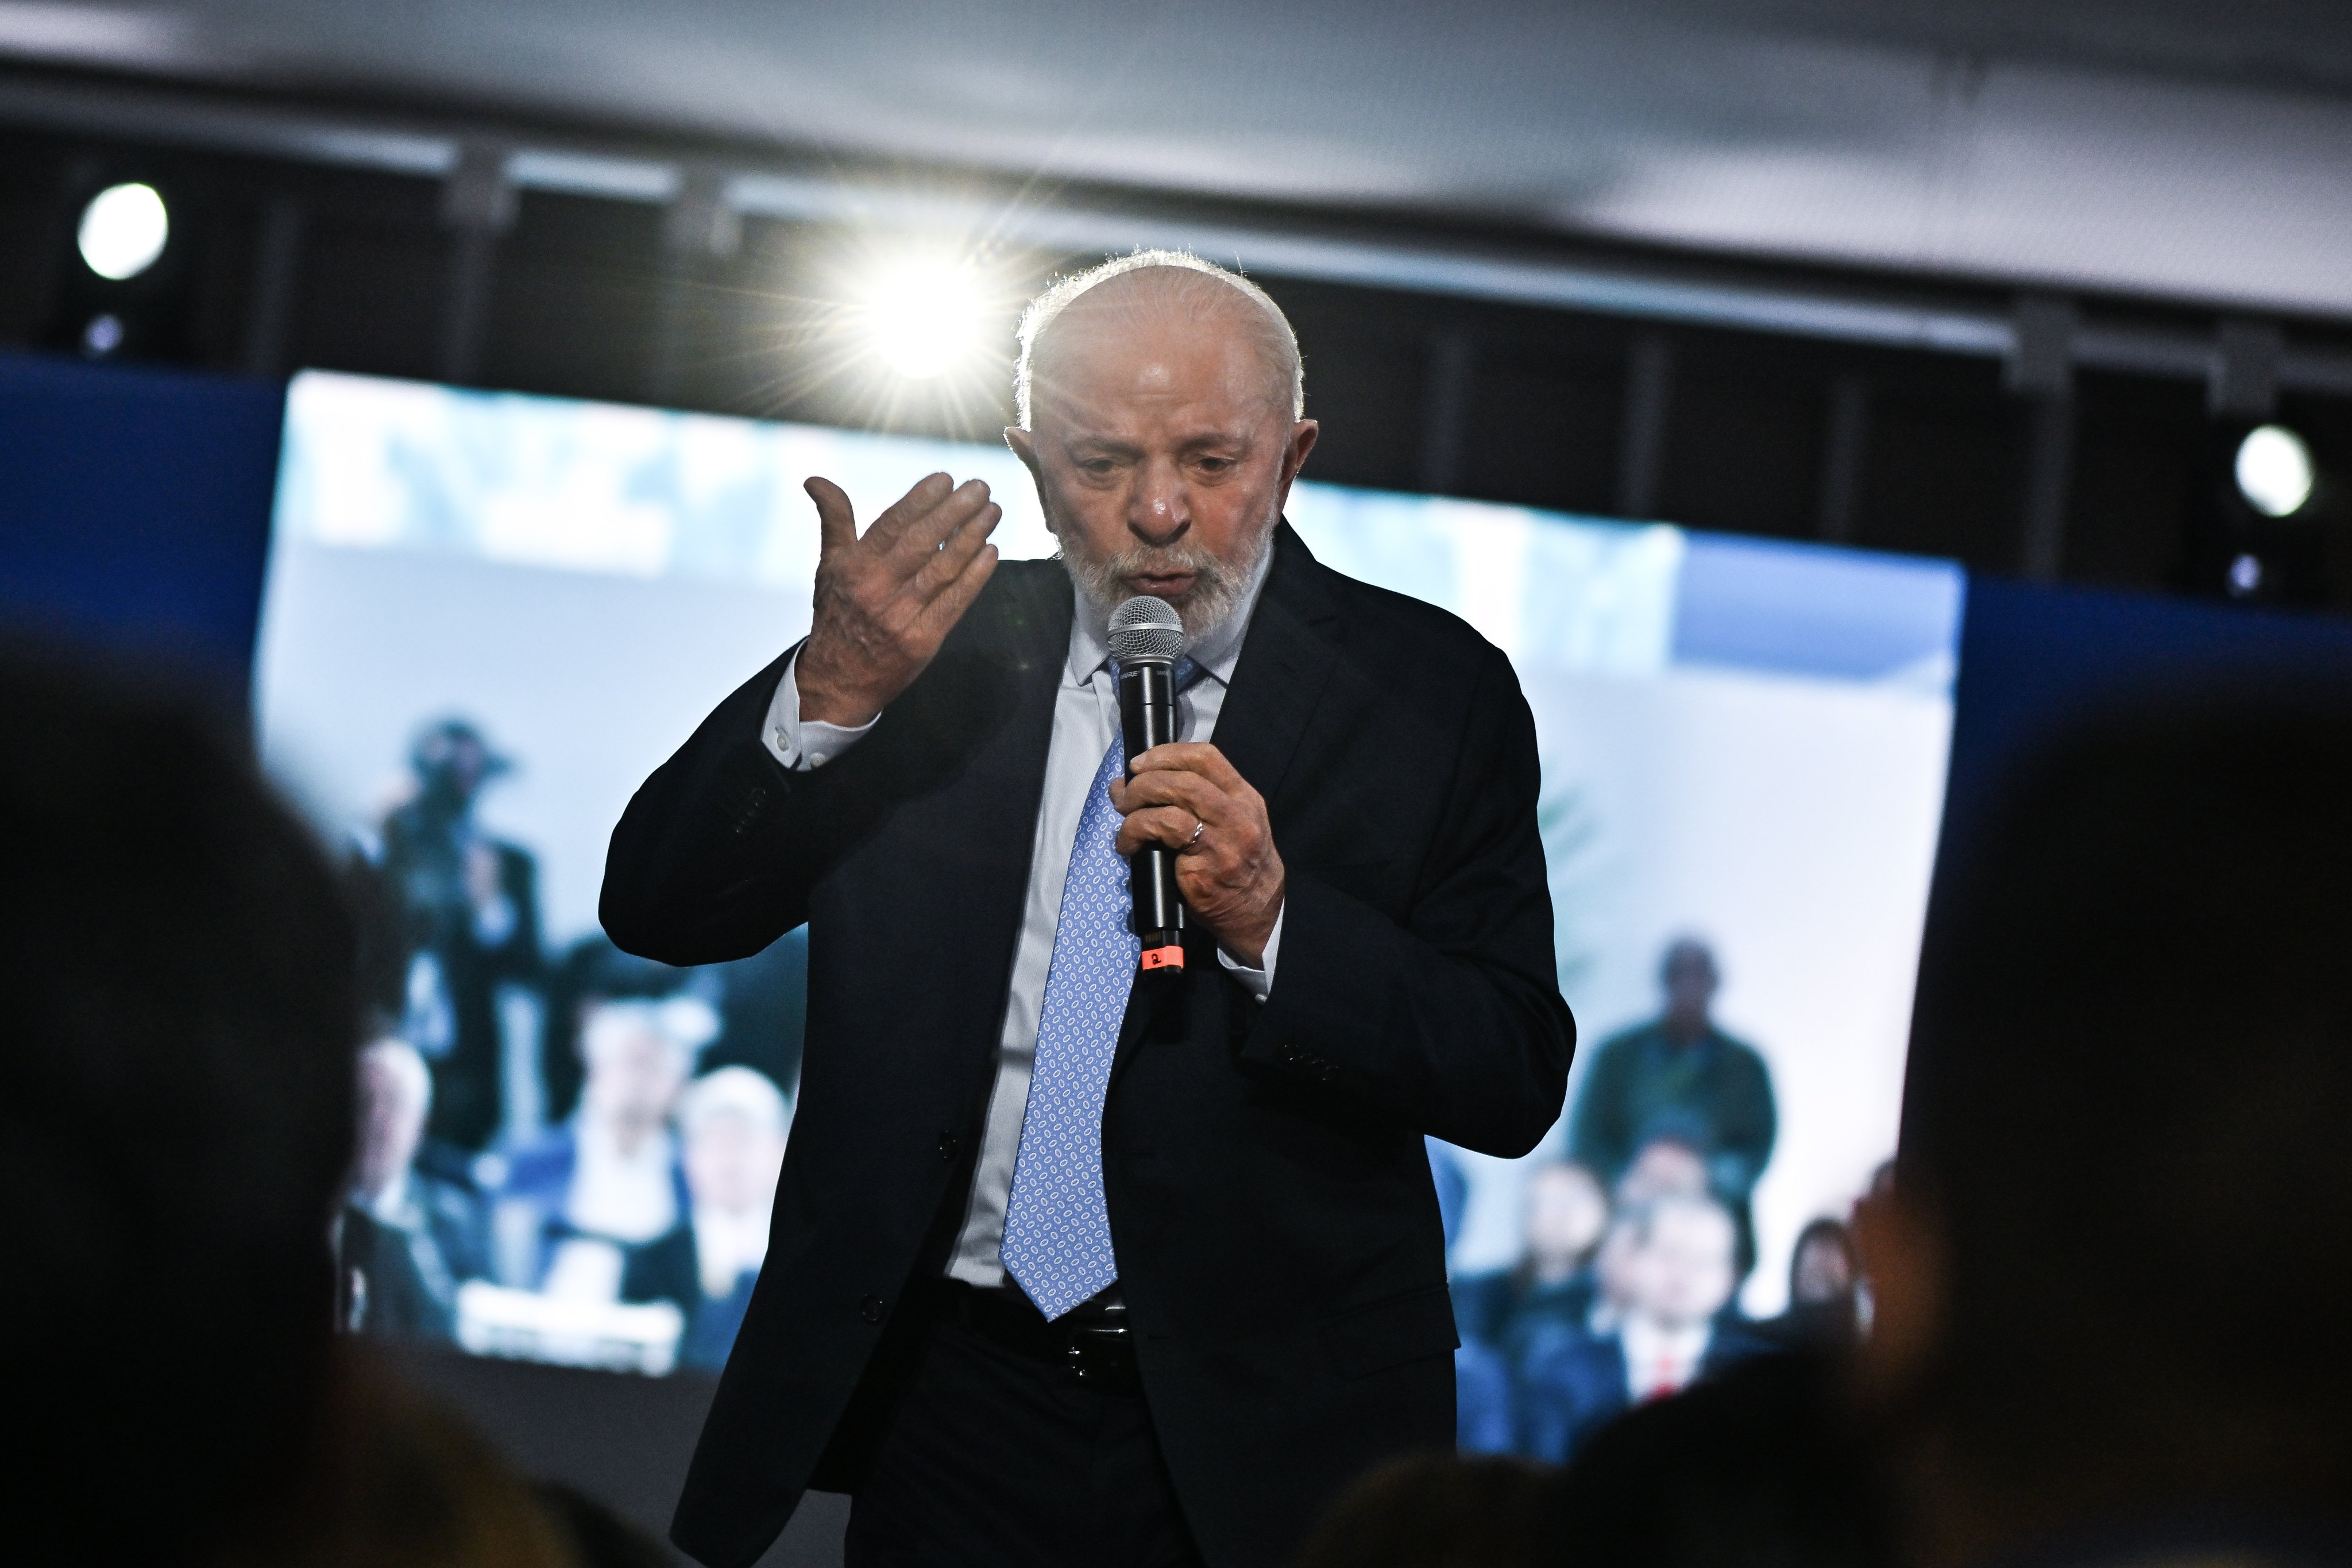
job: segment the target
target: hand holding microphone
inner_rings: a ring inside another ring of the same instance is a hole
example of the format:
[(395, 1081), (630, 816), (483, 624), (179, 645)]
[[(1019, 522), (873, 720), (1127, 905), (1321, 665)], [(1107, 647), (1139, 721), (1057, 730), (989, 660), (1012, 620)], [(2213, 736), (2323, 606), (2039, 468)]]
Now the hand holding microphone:
[(1161, 601), (1140, 595), (1120, 606), (1112, 622), (1112, 653), (1119, 660), (1122, 721), (1129, 749), (1129, 777), (1111, 784), (1113, 802), (1125, 816), (1117, 841), (1118, 851), (1131, 858), (1137, 928), (1150, 951), (1149, 921), (1169, 919), (1163, 880), (1170, 878), (1194, 923), (1206, 928), (1228, 954), (1244, 964), (1257, 968), (1283, 904), (1286, 873), (1274, 844), (1264, 800), (1213, 744), (1173, 742), (1171, 667), (1182, 646), (1175, 611)]

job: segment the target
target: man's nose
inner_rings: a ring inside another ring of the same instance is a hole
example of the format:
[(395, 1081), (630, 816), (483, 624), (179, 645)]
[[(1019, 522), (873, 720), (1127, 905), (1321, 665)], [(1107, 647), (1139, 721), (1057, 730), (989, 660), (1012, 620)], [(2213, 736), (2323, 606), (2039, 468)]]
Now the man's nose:
[(1131, 532), (1144, 542), (1154, 547), (1164, 547), (1184, 535), (1192, 521), (1188, 488), (1173, 464), (1154, 464), (1148, 466), (1129, 504), (1128, 522)]

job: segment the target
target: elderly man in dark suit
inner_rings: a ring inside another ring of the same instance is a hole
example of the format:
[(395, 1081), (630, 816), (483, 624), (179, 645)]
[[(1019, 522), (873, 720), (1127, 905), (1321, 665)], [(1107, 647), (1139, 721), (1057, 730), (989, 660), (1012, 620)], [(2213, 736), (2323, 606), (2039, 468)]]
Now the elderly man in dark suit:
[[(987, 488), (933, 475), (859, 534), (841, 490), (812, 479), (824, 537), (812, 635), (727, 700), (639, 793), (614, 835), (602, 916), (621, 947), (678, 964), (736, 959), (809, 923), (809, 1006), (801, 1094), (762, 1274), (711, 1412), (673, 1531), (689, 1552), (723, 1568), (756, 1559), (809, 1488), (851, 1491), (850, 1563), (1271, 1565), (1286, 1561), (1323, 1504), (1370, 1463), (1454, 1438), (1454, 1331), (1424, 1133), (1505, 1156), (1526, 1152), (1559, 1117), (1574, 1032), (1555, 982), (1532, 720), (1507, 659), (1453, 616), (1318, 565), (1280, 514), (1316, 437), (1289, 324), (1254, 284), (1181, 254), (1144, 252), (1056, 284), (1024, 319), (1015, 450), (1033, 471), (1062, 560), (998, 564)], [(1173, 605), (1187, 634), (1174, 742), (1141, 754), (1124, 779), (1108, 616), (1136, 594)], [(1146, 844), (1169, 848), (1190, 917), (1178, 964), (1139, 976), (1126, 858)]]

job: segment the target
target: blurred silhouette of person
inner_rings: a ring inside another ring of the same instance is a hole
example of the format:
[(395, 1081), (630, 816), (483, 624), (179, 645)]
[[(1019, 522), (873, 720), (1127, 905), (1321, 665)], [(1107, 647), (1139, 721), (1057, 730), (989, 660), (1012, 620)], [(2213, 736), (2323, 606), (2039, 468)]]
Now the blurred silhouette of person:
[(712, 1371), (722, 1367), (743, 1318), (766, 1251), (770, 1219), (787, 1136), (790, 1111), (783, 1096), (765, 1076), (749, 1068), (727, 1065), (694, 1080), (680, 1098), (677, 1115), (689, 1206), (683, 1223), (627, 1258), (619, 1294), (626, 1301), (673, 1300), (686, 1316), (679, 1363)]
[(1524, 1197), (1525, 1255), (1514, 1268), (1462, 1279), (1454, 1287), (1457, 1324), (1465, 1339), (1493, 1348), (1512, 1376), (1551, 1342), (1585, 1332), (1597, 1294), (1591, 1262), (1611, 1222), (1609, 1202), (1591, 1171), (1571, 1162), (1551, 1162), (1536, 1166), (1528, 1175)]
[(1547, 1470), (1515, 1458), (1425, 1454), (1394, 1459), (1370, 1471), (1340, 1495), (1314, 1529), (1295, 1562), (1297, 1568), (1536, 1568), (1557, 1561), (1555, 1507)]
[(737, 1058), (726, 1049), (720, 973), (733, 965), (714, 965), (688, 970), (624, 953), (600, 931), (575, 941), (548, 970), (541, 1059), (546, 1119), (551, 1126), (568, 1121), (577, 1109), (585, 1069), (582, 1044), (582, 1025), (594, 1009), (607, 1001), (663, 1001), (684, 994), (720, 1008), (721, 1038), (708, 1050), (702, 1065), (714, 1067)]
[(456, 1286), (487, 1272), (486, 1237), (480, 1196), (470, 1187), (415, 1167), (432, 1093), (432, 1081), (421, 1056), (404, 1040), (388, 1036), (370, 1045), (359, 1055), (360, 1137), (351, 1191), (341, 1217), (338, 1249), (343, 1273), (345, 1326), (364, 1332), (448, 1337), (453, 1331)]
[(10, 1014), (0, 1041), (0, 1184), (11, 1205), (0, 1248), (0, 1380), (16, 1443), (0, 1475), (7, 1556), (19, 1563), (187, 1563), (233, 1556), (274, 1533), (314, 1490), (335, 1391), (331, 1225), (351, 1168), (354, 1140), (354, 934), (337, 877), (308, 832), (261, 781), (246, 740), (186, 691), (147, 693), (35, 656), (0, 656), (0, 816), (11, 832), (7, 898), (0, 902), (0, 987)]
[(1599, 1047), (1579, 1093), (1570, 1126), (1570, 1152), (1613, 1188), (1645, 1145), (1661, 1137), (1672, 1137), (1699, 1152), (1706, 1162), (1709, 1185), (1727, 1202), (1745, 1201), (1769, 1159), (1778, 1128), (1769, 1073), (1759, 1052), (1718, 1029), (1710, 1016), (1720, 976), (1711, 950), (1699, 941), (1685, 937), (1669, 945), (1661, 966), (1666, 1005), (1658, 1018), (1614, 1036)]
[(1850, 1229), (1842, 1222), (1822, 1216), (1810, 1223), (1801, 1233), (1791, 1251), (1788, 1306), (1779, 1318), (1756, 1325), (1759, 1332), (1790, 1348), (1811, 1344), (1832, 1349), (1851, 1344), (1859, 1333), (1859, 1267)]
[(233, 1559), (239, 1568), (597, 1568), (614, 1559), (591, 1555), (602, 1538), (583, 1528), (580, 1510), (523, 1480), (483, 1437), (447, 1408), (392, 1380), (379, 1364), (347, 1356), (331, 1424), (322, 1445), (324, 1476), (291, 1519)]
[(1614, 1199), (1622, 1207), (1641, 1207), (1663, 1197), (1700, 1194), (1714, 1191), (1708, 1163), (1699, 1149), (1687, 1138), (1673, 1134), (1660, 1134), (1646, 1141), (1615, 1182)]
[(1721, 1202), (1702, 1194), (1662, 1197), (1630, 1215), (1624, 1309), (1612, 1332), (1581, 1335), (1554, 1342), (1524, 1371), (1520, 1382), (1521, 1452), (1555, 1462), (1570, 1457), (1605, 1423), (1632, 1405), (1677, 1393), (1694, 1381), (1763, 1347), (1754, 1336), (1720, 1320), (1736, 1286), (1736, 1226)]
[(1663, 1138), (1694, 1151), (1705, 1163), (1707, 1185), (1733, 1213), (1740, 1235), (1743, 1275), (1752, 1254), (1751, 1192), (1769, 1161), (1777, 1134), (1777, 1113), (1770, 1075), (1759, 1052), (1716, 1026), (1710, 1010), (1721, 980), (1713, 952), (1705, 943), (1685, 936), (1669, 944), (1660, 968), (1665, 1005), (1660, 1016), (1605, 1040), (1593, 1058), (1570, 1115), (1569, 1152), (1614, 1189), (1644, 1150)]
[(1746, 1358), (1671, 1398), (1632, 1409), (1592, 1436), (1551, 1490), (1544, 1562), (1572, 1568), (1900, 1568), (1889, 1521), (1885, 1482), (1868, 1434), (1854, 1418), (1843, 1357), (1811, 1350)]
[(757, 1070), (789, 1095), (797, 1086), (805, 1030), (808, 969), (808, 931), (804, 926), (788, 932), (751, 957), (706, 967), (695, 973), (712, 976), (719, 984), (713, 1004), (720, 1010), (721, 1035), (703, 1057), (702, 1065), (706, 1072), (725, 1066), (744, 1066)]
[(2083, 724), (2026, 764), (1974, 832), (1954, 842), (1927, 930), (1896, 1182), (1859, 1205), (1855, 1231), (1874, 1307), (1863, 1363), (1883, 1446), (1895, 1457), (1908, 1558), (1922, 1568), (1999, 1561), (2053, 1565), (2338, 1563), (2352, 1559), (2352, 1345), (2332, 1324), (2352, 1288), (2352, 727), (2339, 685), (2325, 715), (2258, 697)]
[(1510, 1367), (1500, 1352), (1466, 1335), (1454, 1352), (1456, 1391), (1456, 1447), (1465, 1453), (1509, 1454), (1516, 1450), (1517, 1418)]
[(690, 1213), (690, 1201), (670, 1121), (698, 1052), (719, 1031), (715, 1012), (700, 999), (681, 994), (663, 1001), (607, 1001), (590, 1006), (581, 1032), (586, 1074), (578, 1109), (568, 1122), (506, 1157), (497, 1201), (510, 1211), (520, 1205), (534, 1222), (541, 1257), (531, 1273), (537, 1288), (553, 1295), (608, 1301), (618, 1299), (629, 1251), (663, 1237)]
[(577, 1568), (675, 1568), (676, 1559), (665, 1543), (637, 1528), (606, 1505), (567, 1484), (541, 1480), (531, 1488), (542, 1510), (561, 1527)]
[(1612, 1333), (1632, 1302), (1633, 1259), (1642, 1232), (1641, 1220), (1648, 1205), (1629, 1205), (1621, 1202), (1595, 1252), (1591, 1268), (1595, 1291), (1585, 1326), (1588, 1332), (1597, 1335)]
[(400, 911), (409, 954), (403, 1035), (418, 1047), (433, 1068), (435, 1090), (428, 1136), (465, 1151), (479, 1150), (499, 1131), (502, 1121), (500, 984), (537, 981), (541, 966), (535, 862), (529, 851), (490, 837), (478, 823), (476, 808), (484, 787), (513, 765), (492, 752), (478, 729), (460, 719), (446, 719), (426, 727), (414, 742), (409, 759), (415, 792), (383, 820), (381, 870), (387, 896)]

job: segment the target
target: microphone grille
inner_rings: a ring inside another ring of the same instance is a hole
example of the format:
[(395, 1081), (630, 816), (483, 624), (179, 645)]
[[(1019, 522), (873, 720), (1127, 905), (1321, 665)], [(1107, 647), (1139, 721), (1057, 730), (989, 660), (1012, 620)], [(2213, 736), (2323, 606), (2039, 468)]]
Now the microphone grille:
[(1120, 604), (1110, 616), (1108, 642), (1111, 656), (1124, 665), (1139, 661), (1172, 662), (1183, 653), (1185, 640), (1179, 614), (1168, 602), (1152, 595), (1136, 595)]

